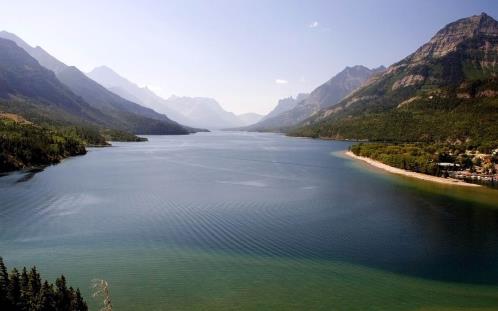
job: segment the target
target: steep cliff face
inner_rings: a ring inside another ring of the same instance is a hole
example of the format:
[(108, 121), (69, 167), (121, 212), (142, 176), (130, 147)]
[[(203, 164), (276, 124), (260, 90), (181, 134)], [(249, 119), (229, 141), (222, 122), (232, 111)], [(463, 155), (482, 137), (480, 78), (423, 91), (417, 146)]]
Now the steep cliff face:
[(483, 12), (481, 15), (461, 19), (446, 26), (442, 29), (428, 42), (403, 60), (389, 67), (384, 75), (384, 79), (393, 79), (390, 89), (394, 91), (411, 86), (423, 88), (427, 90), (438, 90), (449, 96), (453, 93), (461, 93), (470, 92), (469, 86), (471, 81), (490, 79), (498, 75), (498, 22)]
[(468, 40), (477, 39), (479, 43), (476, 48), (481, 50), (487, 57), (490, 52), (496, 52), (496, 46), (492, 47), (498, 37), (498, 31), (497, 22), (491, 17), (484, 13), (480, 15), (459, 20), (448, 25), (442, 29), (427, 43), (422, 46), (406, 60), (415, 63), (426, 60), (428, 58), (441, 58), (457, 50), (462, 43)]
[(496, 97), (498, 93), (498, 22), (484, 13), (480, 15), (461, 19), (447, 25), (438, 32), (425, 44), (404, 59), (392, 65), (382, 74), (373, 77), (359, 89), (348, 96), (336, 105), (322, 110), (304, 123), (294, 133), (298, 135), (379, 140), (429, 140), (478, 138), (480, 131), (491, 138), (498, 135), (491, 132), (494, 127), (491, 116), (496, 119), (498, 115), (498, 103)]

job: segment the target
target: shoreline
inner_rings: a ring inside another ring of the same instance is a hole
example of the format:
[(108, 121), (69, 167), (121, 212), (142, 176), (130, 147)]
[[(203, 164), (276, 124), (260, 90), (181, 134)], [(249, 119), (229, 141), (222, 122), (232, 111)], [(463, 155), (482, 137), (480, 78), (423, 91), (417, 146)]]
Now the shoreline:
[(434, 176), (416, 172), (409, 171), (390, 166), (381, 162), (365, 157), (358, 156), (350, 151), (346, 151), (345, 154), (350, 157), (357, 160), (364, 162), (372, 166), (380, 169), (386, 172), (409, 177), (427, 181), (440, 183), (442, 184), (459, 186), (474, 187), (482, 187), (481, 185), (469, 183), (461, 180), (450, 178), (446, 178)]

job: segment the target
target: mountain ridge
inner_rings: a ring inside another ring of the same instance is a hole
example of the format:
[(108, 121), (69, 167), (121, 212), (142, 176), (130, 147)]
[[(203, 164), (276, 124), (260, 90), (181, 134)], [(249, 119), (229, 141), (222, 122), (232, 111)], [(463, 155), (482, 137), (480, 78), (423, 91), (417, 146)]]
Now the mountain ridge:
[(243, 129), (250, 131), (286, 131), (294, 126), (307, 119), (322, 109), (335, 104), (354, 90), (360, 86), (373, 76), (386, 69), (382, 66), (377, 68), (371, 69), (361, 65), (352, 66), (348, 66), (326, 82), (316, 88), (304, 99), (296, 104), (294, 108), (290, 109), (270, 118), (264, 119), (258, 123)]
[(406, 57), (390, 66), (383, 74), (370, 81), (334, 106), (321, 111), (301, 124), (298, 128), (290, 131), (291, 135), (333, 138), (340, 139), (359, 139), (389, 141), (440, 141), (444, 140), (459, 141), (473, 140), (477, 143), (498, 139), (498, 130), (491, 120), (498, 117), (497, 101), (498, 91), (498, 22), (484, 12), (483, 14), (460, 19), (445, 26), (440, 30), (427, 42)]
[(154, 111), (124, 99), (102, 87), (86, 76), (74, 66), (69, 66), (58, 60), (40, 47), (33, 48), (20, 38), (14, 34), (2, 31), (0, 37), (7, 37), (3, 40), (12, 40), (21, 49), (37, 60), (40, 65), (53, 73), (59, 81), (66, 86), (74, 93), (93, 108), (101, 112), (106, 117), (102, 117), (107, 121), (102, 121), (98, 122), (101, 126), (105, 126), (119, 130), (124, 131), (132, 132), (136, 134), (187, 134), (193, 132), (193, 129), (186, 128), (158, 113)]
[(290, 110), (294, 108), (297, 104), (306, 99), (309, 95), (308, 93), (299, 93), (295, 98), (292, 96), (285, 98), (280, 99), (275, 107), (268, 114), (264, 116), (262, 120), (265, 120), (276, 116), (280, 114)]
[(227, 127), (248, 125), (244, 121), (238, 118), (234, 113), (226, 111), (215, 99), (204, 97), (177, 96), (173, 95), (168, 98), (162, 98), (146, 87), (141, 87), (122, 76), (112, 69), (106, 66), (100, 66), (95, 68), (86, 75), (88, 76), (108, 89), (128, 99), (135, 99), (141, 104), (167, 115), (183, 124), (199, 127), (215, 129), (219, 129)]

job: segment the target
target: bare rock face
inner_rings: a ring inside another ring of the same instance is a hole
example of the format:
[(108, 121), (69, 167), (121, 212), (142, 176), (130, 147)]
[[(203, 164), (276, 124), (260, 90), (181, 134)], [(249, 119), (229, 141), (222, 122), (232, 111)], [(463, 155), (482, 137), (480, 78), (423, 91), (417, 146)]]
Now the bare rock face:
[(458, 46), (465, 41), (474, 38), (480, 38), (484, 39), (482, 49), (484, 51), (496, 50), (496, 45), (492, 45), (498, 38), (498, 22), (483, 12), (482, 14), (459, 20), (449, 24), (441, 30), (427, 43), (422, 46), (410, 57), (410, 61), (415, 62), (423, 61), (429, 57), (434, 58), (439, 58), (447, 55), (457, 50)]
[[(478, 103), (491, 106), (487, 108), (493, 114), (496, 110), (495, 105), (498, 98), (498, 22), (483, 12), (482, 14), (461, 19), (447, 25), (435, 34), (430, 40), (408, 56), (387, 68), (382, 74), (371, 77), (363, 86), (348, 95), (335, 105), (322, 108), (294, 132), (300, 135), (307, 135), (333, 137), (340, 135), (345, 137), (360, 138), (368, 137), (383, 140), (403, 126), (407, 132), (412, 130), (410, 138), (416, 140), (440, 135), (429, 126), (421, 130), (411, 126), (417, 117), (422, 122), (433, 122), (433, 112), (451, 107), (460, 113), (480, 113), (478, 109), (472, 112), (458, 107), (469, 104)], [(441, 125), (449, 120), (443, 118), (438, 121)], [(375, 135), (369, 128), (375, 128), (379, 130)], [(398, 139), (404, 135), (392, 134)]]
[(395, 90), (399, 88), (404, 87), (415, 85), (420, 82), (424, 81), (425, 77), (421, 75), (408, 75), (397, 81), (393, 84), (392, 89), (393, 90)]
[[(479, 91), (482, 95), (475, 94), (469, 91), (469, 87), (472, 88), (472, 81), (479, 80), (483, 81), (493, 77), (498, 77), (498, 22), (483, 12), (482, 14), (460, 19), (445, 26), (433, 36), (430, 40), (404, 59), (390, 66), (380, 78), (390, 82), (382, 84), (389, 88), (385, 92), (394, 92), (406, 87), (413, 86), (417, 88), (424, 87), (428, 92), (433, 93), (439, 90), (447, 90), (455, 87), (459, 88), (457, 98), (469, 98), (476, 96), (486, 97), (494, 92), (485, 92)], [(448, 96), (445, 91), (440, 96)], [(463, 83), (466, 87), (458, 86)]]

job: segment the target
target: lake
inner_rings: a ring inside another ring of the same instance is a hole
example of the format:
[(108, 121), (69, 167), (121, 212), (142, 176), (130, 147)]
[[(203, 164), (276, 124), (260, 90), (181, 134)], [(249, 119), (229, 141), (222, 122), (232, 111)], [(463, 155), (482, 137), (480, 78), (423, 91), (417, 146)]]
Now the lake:
[(146, 143), (114, 143), (114, 147), (90, 149), (87, 155), (68, 159), (39, 173), (13, 173), (0, 178), (0, 252), (9, 267), (37, 265), (43, 276), (53, 280), (60, 273), (65, 274), (71, 285), (80, 287), (92, 310), (97, 310), (97, 303), (90, 296), (90, 281), (96, 277), (108, 280), (115, 310), (452, 310), (456, 309), (497, 310), (498, 303), (498, 190), (435, 184), (387, 174), (345, 157), (343, 153), (351, 143), (293, 138), (272, 134), (214, 132), (183, 136), (150, 136)]

